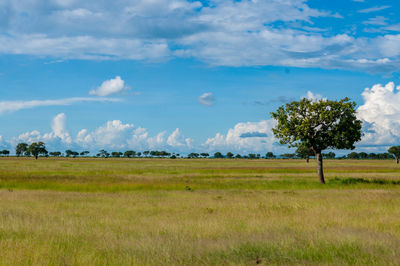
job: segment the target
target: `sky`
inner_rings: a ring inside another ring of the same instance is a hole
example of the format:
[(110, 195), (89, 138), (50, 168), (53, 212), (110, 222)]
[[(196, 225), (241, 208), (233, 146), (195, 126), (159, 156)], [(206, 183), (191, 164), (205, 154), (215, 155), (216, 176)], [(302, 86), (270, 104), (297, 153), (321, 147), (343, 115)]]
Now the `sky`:
[(356, 151), (383, 152), (390, 146), (400, 144), (400, 2), (393, 0), (338, 0), (334, 1), (312, 0), (218, 0), (202, 1), (170, 0), (121, 0), (115, 1), (95, 0), (0, 0), (0, 149), (14, 150), (18, 142), (44, 141), (49, 151), (72, 149), (77, 151), (88, 150), (95, 154), (101, 149), (112, 151), (137, 150), (164, 150), (183, 153), (206, 152), (265, 153), (269, 151), (279, 154), (290, 150), (278, 143), (271, 131), (275, 124), (269, 114), (283, 104), (306, 97), (316, 99), (325, 98), (336, 100), (348, 97), (357, 103), (357, 117), (363, 121), (363, 138), (356, 146)]

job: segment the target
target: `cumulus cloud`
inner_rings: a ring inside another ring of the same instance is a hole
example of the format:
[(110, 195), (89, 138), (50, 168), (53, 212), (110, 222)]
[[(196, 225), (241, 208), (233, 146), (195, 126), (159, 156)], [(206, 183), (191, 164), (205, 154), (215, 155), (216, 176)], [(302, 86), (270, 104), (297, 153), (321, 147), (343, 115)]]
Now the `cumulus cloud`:
[(89, 92), (90, 95), (105, 96), (110, 96), (108, 95), (119, 93), (123, 91), (128, 89), (128, 88), (125, 84), (124, 80), (122, 80), (120, 76), (116, 76), (116, 78), (104, 81), (98, 88), (94, 89)]
[(400, 86), (395, 87), (395, 83), (391, 82), (384, 86), (380, 84), (375, 85), (370, 88), (366, 88), (362, 94), (365, 103), (357, 108), (358, 118), (364, 121), (364, 126), (365, 134), (360, 145), (386, 145), (397, 144), (400, 140)]
[(183, 134), (181, 132), (179, 128), (178, 128), (168, 137), (167, 142), (167, 144), (173, 147), (182, 147), (191, 148), (191, 144), (192, 140), (189, 138), (185, 138)]
[(141, 127), (137, 127), (133, 124), (125, 124), (119, 120), (112, 120), (114, 121), (109, 121), (104, 125), (99, 127), (91, 132), (85, 129), (78, 132), (76, 139), (76, 144), (82, 147), (97, 149), (105, 148), (116, 149), (134, 149), (138, 150), (153, 149), (182, 150), (190, 148), (191, 139), (185, 138), (178, 128), (166, 140), (165, 138), (166, 132), (164, 131), (159, 133), (151, 137), (147, 129)]
[(327, 99), (325, 98), (321, 95), (317, 93), (314, 93), (310, 91), (308, 91), (305, 97), (304, 95), (302, 98), (306, 98), (313, 101), (319, 101), (317, 100)]
[(72, 140), (69, 134), (66, 129), (66, 115), (63, 113), (61, 113), (54, 117), (51, 128), (54, 136), (60, 138), (63, 142), (70, 143), (72, 142)]
[(230, 151), (239, 152), (254, 152), (275, 151), (280, 148), (276, 145), (277, 141), (273, 135), (272, 129), (275, 125), (275, 120), (264, 120), (259, 122), (254, 122), (238, 123), (225, 134), (217, 133), (215, 137), (207, 139), (203, 146), (210, 151), (219, 151), (226, 152)]
[(51, 125), (52, 131), (44, 134), (36, 130), (23, 133), (6, 142), (0, 135), (0, 146), (15, 147), (20, 142), (24, 142), (29, 143), (41, 141), (45, 142), (49, 150), (63, 150), (67, 148), (74, 149), (85, 149), (95, 151), (102, 149), (123, 150), (127, 149), (142, 150), (156, 149), (174, 151), (186, 151), (192, 147), (192, 140), (184, 136), (178, 127), (167, 138), (165, 130), (153, 136), (151, 136), (147, 129), (141, 127), (137, 127), (133, 124), (126, 124), (119, 120), (107, 121), (104, 125), (100, 126), (92, 131), (85, 129), (81, 129), (73, 138), (66, 127), (66, 116), (63, 112), (54, 117)]
[(212, 106), (214, 103), (216, 99), (215, 98), (213, 94), (211, 93), (205, 93), (200, 96), (199, 95), (198, 102), (199, 103), (206, 106)]
[(101, 98), (76, 97), (72, 98), (69, 98), (53, 100), (43, 100), (21, 101), (0, 101), (0, 115), (7, 112), (13, 112), (24, 109), (28, 109), (43, 106), (63, 106), (70, 105), (81, 102), (116, 102), (120, 101), (119, 99), (109, 98)]
[[(210, 2), (175, 0), (132, 1), (127, 0), (115, 1), (41, 1), (22, 0), (18, 1), (2, 1), (0, 5), (0, 53), (5, 54), (24, 54), (65, 59), (110, 60), (126, 59), (133, 60), (165, 60), (176, 57), (191, 57), (214, 65), (237, 66), (277, 65), (284, 66), (335, 68), (382, 72), (392, 72), (399, 69), (400, 63), (397, 55), (393, 55), (389, 62), (381, 62), (380, 59), (385, 58), (385, 51), (382, 46), (390, 45), (400, 47), (400, 43), (394, 35), (371, 37), (355, 36), (351, 34), (337, 34), (335, 30), (318, 32), (320, 18), (343, 19), (338, 14), (313, 8), (304, 0), (238, 1), (227, 1), (215, 0)], [(376, 12), (390, 7), (380, 6), (359, 11), (363, 13)], [(367, 64), (358, 62), (359, 57), (376, 63)], [(366, 23), (383, 23), (381, 18)]]
[(64, 113), (60, 113), (53, 118), (51, 125), (52, 131), (48, 133), (41, 134), (39, 131), (35, 130), (18, 135), (20, 136), (15, 137), (9, 141), (9, 145), (13, 147), (17, 145), (17, 143), (22, 142), (29, 143), (41, 141), (45, 142), (47, 147), (55, 149), (61, 147), (69, 147), (73, 145), (71, 136), (70, 135), (66, 128), (66, 116)]

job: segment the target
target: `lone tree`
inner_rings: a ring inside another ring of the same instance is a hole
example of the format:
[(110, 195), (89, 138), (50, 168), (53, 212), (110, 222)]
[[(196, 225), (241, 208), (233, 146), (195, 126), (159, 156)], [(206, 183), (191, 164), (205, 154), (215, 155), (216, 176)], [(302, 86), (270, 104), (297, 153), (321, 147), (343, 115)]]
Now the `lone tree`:
[(396, 159), (396, 163), (399, 164), (400, 150), (400, 146), (393, 146), (389, 148), (388, 151), (390, 153), (394, 155)]
[(47, 151), (44, 143), (42, 142), (33, 142), (28, 148), (26, 152), (29, 155), (33, 155), (37, 160), (39, 155), (47, 155), (48, 153), (48, 151)]
[(307, 164), (309, 161), (310, 156), (314, 156), (315, 155), (313, 150), (310, 147), (302, 145), (299, 145), (295, 153), (296, 153), (297, 156), (301, 158), (306, 159)]
[(319, 181), (324, 184), (325, 182), (323, 171), (323, 164), (322, 151), (326, 149), (355, 149), (354, 143), (360, 140), (362, 135), (361, 130), (362, 126), (362, 122), (357, 119), (355, 109), (356, 103), (349, 100), (349, 98), (345, 98), (339, 101), (333, 101), (325, 99), (316, 101), (304, 98), (299, 101), (294, 101), (278, 108), (276, 112), (271, 113), (272, 117), (277, 120), (277, 124), (273, 131), (274, 135), (279, 139), (281, 144), (289, 144), (289, 147), (298, 147), (302, 146), (309, 147), (314, 153), (316, 157)]

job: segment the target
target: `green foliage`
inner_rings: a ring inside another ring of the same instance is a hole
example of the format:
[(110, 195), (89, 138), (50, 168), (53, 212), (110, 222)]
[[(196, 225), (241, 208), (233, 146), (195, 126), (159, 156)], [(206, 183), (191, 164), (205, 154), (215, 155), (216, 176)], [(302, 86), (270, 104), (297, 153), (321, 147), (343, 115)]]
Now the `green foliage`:
[(16, 148), (16, 154), (17, 156), (21, 156), (21, 155), (25, 154), (28, 148), (28, 144), (26, 143), (19, 143)]
[(0, 155), (8, 156), (10, 153), (10, 151), (8, 150), (1, 150), (0, 153)]
[(232, 157), (233, 159), (234, 155), (232, 152), (228, 152), (226, 155), (226, 157), (231, 159)]
[(85, 156), (89, 154), (91, 152), (87, 151), (82, 151), (80, 154), (80, 156)]
[(100, 150), (98, 154), (95, 156), (100, 157), (107, 158), (111, 155), (105, 150), (104, 149)]
[(61, 152), (49, 152), (49, 155), (54, 157), (58, 157), (61, 156)]
[(328, 148), (335, 149), (354, 149), (354, 143), (361, 140), (361, 121), (356, 118), (355, 102), (349, 102), (348, 98), (337, 101), (326, 100), (314, 101), (304, 98), (299, 101), (294, 101), (278, 108), (276, 112), (271, 113), (272, 117), (278, 122), (276, 126), (273, 130), (274, 135), (279, 139), (281, 144), (289, 144), (290, 147), (298, 147), (300, 144), (311, 148), (316, 154)]
[(48, 153), (48, 151), (47, 151), (44, 143), (42, 142), (33, 142), (28, 148), (26, 152), (28, 155), (32, 155), (37, 159), (39, 155), (47, 155)]
[(214, 158), (223, 158), (223, 156), (221, 152), (218, 152), (214, 153)]
[(80, 155), (79, 154), (79, 153), (75, 151), (69, 150), (67, 150), (65, 151), (66, 157), (74, 157), (74, 158)]
[(115, 158), (119, 158), (124, 154), (122, 152), (113, 152), (112, 151), (111, 156)]
[(197, 153), (190, 153), (189, 155), (188, 153), (188, 158), (198, 158), (200, 155)]
[(400, 156), (400, 146), (393, 146), (389, 148), (388, 151), (388, 152), (392, 154), (397, 158), (399, 158)]
[(277, 157), (271, 152), (267, 152), (265, 156), (266, 159), (271, 159)]
[(131, 150), (127, 151), (124, 152), (124, 157), (131, 158), (135, 157), (136, 153), (135, 151)]
[(299, 145), (295, 152), (297, 157), (302, 158), (309, 158), (311, 156), (315, 155), (313, 150), (309, 147), (304, 145)]
[(324, 153), (322, 154), (324, 158), (330, 159), (334, 159), (336, 156), (337, 155), (333, 152), (328, 152), (330, 153)]
[(356, 152), (352, 152), (348, 154), (347, 157), (349, 159), (359, 159), (360, 157), (358, 153)]

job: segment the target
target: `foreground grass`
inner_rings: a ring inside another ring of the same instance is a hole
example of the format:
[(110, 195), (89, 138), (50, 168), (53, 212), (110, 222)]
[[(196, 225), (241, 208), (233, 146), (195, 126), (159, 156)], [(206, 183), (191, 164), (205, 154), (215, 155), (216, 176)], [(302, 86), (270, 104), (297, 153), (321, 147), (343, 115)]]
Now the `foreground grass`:
[(299, 160), (152, 160), (45, 159), (37, 160), (19, 158), (1, 158), (0, 163), (0, 251), (0, 265), (253, 265), (257, 263), (268, 265), (307, 264), (354, 264), (393, 265), (400, 264), (400, 168), (392, 161), (326, 161), (327, 185), (318, 184), (313, 163), (308, 164)]
[(0, 193), (0, 264), (5, 265), (94, 265), (133, 265), (197, 264), (210, 265), (245, 264), (250, 265), (259, 262), (266, 264), (371, 264), (381, 265), (400, 263), (400, 227), (398, 221), (400, 214), (400, 192), (391, 190), (352, 190), (250, 191), (144, 191), (124, 193), (73, 193), (42, 191), (9, 191), (3, 189)]

